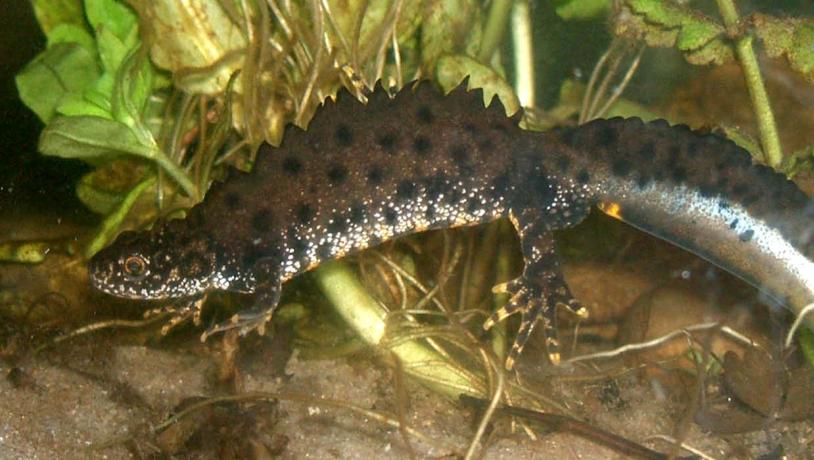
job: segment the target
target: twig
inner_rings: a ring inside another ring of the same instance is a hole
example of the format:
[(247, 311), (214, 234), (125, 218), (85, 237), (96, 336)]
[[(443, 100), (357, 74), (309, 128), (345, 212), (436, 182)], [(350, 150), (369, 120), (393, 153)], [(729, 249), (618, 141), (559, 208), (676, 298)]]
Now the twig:
[(722, 326), (717, 322), (710, 322), (685, 327), (645, 342), (630, 344), (607, 351), (573, 357), (565, 361), (569, 364), (582, 361), (605, 358), (610, 358), (615, 357), (630, 351), (648, 349), (662, 344), (676, 337), (683, 335), (690, 336), (692, 332), (714, 329), (719, 329), (731, 337), (740, 342), (750, 346), (756, 346), (753, 341), (734, 330), (726, 326)]
[[(736, 54), (743, 70), (745, 79), (757, 120), (763, 150), (768, 164), (774, 168), (782, 162), (783, 154), (775, 120), (753, 47), (753, 36), (748, 33), (734, 40)], [(733, 0), (716, 0), (720, 13), (729, 32), (738, 27), (739, 16)]]
[(784, 345), (787, 349), (790, 346), (794, 336), (804, 320), (814, 311), (814, 302), (807, 305), (799, 312), (788, 333), (785, 340)]
[(506, 27), (513, 2), (513, 0), (494, 0), (490, 7), (486, 24), (484, 30), (480, 48), (478, 55), (478, 60), (485, 64), (488, 64), (503, 36)]

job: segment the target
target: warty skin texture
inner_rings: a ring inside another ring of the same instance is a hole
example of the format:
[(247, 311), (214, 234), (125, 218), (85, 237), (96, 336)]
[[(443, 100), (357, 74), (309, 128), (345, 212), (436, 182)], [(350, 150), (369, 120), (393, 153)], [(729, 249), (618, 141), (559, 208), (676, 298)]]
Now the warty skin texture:
[(543, 133), (520, 130), (517, 116), (508, 119), (498, 102), (484, 109), (481, 91), (468, 91), (462, 86), (445, 97), (426, 82), (392, 97), (378, 87), (364, 105), (345, 92), (319, 109), (307, 131), (289, 126), (280, 147), (261, 146), (252, 173), (232, 171), (224, 182), (214, 184), (203, 202), (191, 209), (186, 219), (157, 222), (149, 232), (125, 232), (90, 261), (92, 284), (101, 291), (131, 299), (198, 299), (209, 290), (223, 290), (256, 293), (255, 305), (230, 323), (213, 329), (239, 328), (244, 333), (264, 325), (278, 301), (282, 283), (322, 263), (403, 235), (432, 229), (478, 224), (509, 217), (520, 237), (525, 266), (522, 275), (506, 285), (512, 299), (485, 323), (486, 328), (514, 313), (521, 314), (521, 324), (508, 361), (511, 367), (537, 323), (543, 323), (550, 360), (559, 361), (555, 308), (562, 305), (581, 315), (586, 312), (571, 294), (559, 267), (552, 231), (577, 225), (595, 205), (609, 214), (697, 254), (744, 278), (796, 312), (814, 300), (814, 268), (810, 238), (814, 223), (814, 205), (791, 181), (765, 167), (753, 165), (748, 154), (726, 139), (658, 121), (646, 124), (637, 119), (597, 120), (582, 126)]

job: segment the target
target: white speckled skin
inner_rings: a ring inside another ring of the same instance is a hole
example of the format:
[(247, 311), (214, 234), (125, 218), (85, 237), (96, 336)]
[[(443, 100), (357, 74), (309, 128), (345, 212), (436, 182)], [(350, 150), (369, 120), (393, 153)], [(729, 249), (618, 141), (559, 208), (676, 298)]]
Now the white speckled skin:
[(518, 355), (539, 319), (543, 322), (551, 361), (558, 361), (555, 306), (564, 305), (579, 313), (584, 312), (571, 294), (559, 268), (551, 231), (578, 224), (596, 203), (607, 212), (704, 257), (741, 276), (795, 309), (814, 300), (810, 237), (814, 224), (814, 205), (795, 185), (767, 168), (752, 165), (748, 154), (725, 139), (657, 121), (646, 124), (637, 119), (598, 120), (580, 127), (544, 133), (519, 130), (516, 118), (506, 118), (499, 103), (483, 109), (481, 92), (459, 88), (444, 98), (427, 84), (402, 91), (392, 100), (381, 87), (371, 94), (367, 107), (346, 94), (320, 108), (307, 132), (289, 128), (280, 147), (261, 146), (253, 173), (233, 172), (224, 182), (214, 184), (204, 201), (192, 209), (186, 219), (157, 223), (150, 232), (124, 234), (91, 261), (90, 278), (97, 289), (122, 297), (142, 299), (196, 298), (213, 289), (258, 293), (254, 310), (215, 330), (237, 327), (244, 332), (262, 326), (274, 310), (282, 283), (328, 259), (337, 258), (399, 236), (428, 229), (478, 224), (507, 216), (517, 228), (526, 264), (522, 275), (507, 286), (512, 300), (486, 322), (487, 327), (511, 314), (521, 313), (522, 321), (508, 364)]

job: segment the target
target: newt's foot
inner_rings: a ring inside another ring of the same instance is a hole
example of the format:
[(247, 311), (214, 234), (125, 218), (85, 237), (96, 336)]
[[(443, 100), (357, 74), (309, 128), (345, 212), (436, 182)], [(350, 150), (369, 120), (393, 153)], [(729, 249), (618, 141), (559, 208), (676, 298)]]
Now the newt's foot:
[(257, 291), (257, 295), (254, 306), (248, 309), (240, 311), (232, 316), (228, 321), (217, 324), (211, 327), (201, 335), (201, 342), (206, 341), (210, 335), (230, 330), (237, 329), (240, 335), (244, 336), (254, 330), (256, 330), (260, 336), (265, 334), (266, 325), (271, 319), (278, 305), (281, 291), (279, 285), (279, 281), (278, 283), (262, 287)]
[(216, 324), (205, 331), (201, 336), (202, 343), (207, 340), (209, 336), (218, 333), (228, 331), (236, 328), (242, 337), (254, 330), (260, 335), (264, 335), (267, 323), (271, 320), (274, 310), (274, 308), (257, 309), (253, 308), (235, 314), (227, 321)]
[(511, 349), (506, 361), (506, 368), (511, 369), (525, 346), (538, 322), (542, 319), (546, 347), (549, 359), (555, 365), (560, 363), (559, 341), (556, 320), (556, 307), (562, 306), (580, 317), (587, 317), (587, 310), (571, 294), (567, 286), (559, 277), (547, 278), (553, 282), (545, 283), (531, 283), (524, 277), (520, 277), (507, 283), (495, 286), (492, 292), (503, 292), (511, 294), (509, 302), (503, 307), (495, 311), (484, 324), (484, 329), (489, 329), (495, 324), (516, 313), (521, 313), (521, 322)]
[(159, 316), (169, 315), (169, 320), (161, 327), (161, 334), (166, 335), (173, 329), (191, 319), (196, 326), (200, 324), (201, 312), (206, 299), (206, 295), (178, 303), (164, 306), (148, 310), (143, 315), (145, 319), (149, 319)]

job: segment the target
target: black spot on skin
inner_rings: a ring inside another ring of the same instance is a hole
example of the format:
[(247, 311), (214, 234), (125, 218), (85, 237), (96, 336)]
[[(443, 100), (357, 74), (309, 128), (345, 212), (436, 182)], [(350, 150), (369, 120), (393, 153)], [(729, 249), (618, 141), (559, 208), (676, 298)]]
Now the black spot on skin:
[(571, 163), (569, 158), (565, 156), (561, 156), (556, 162), (557, 167), (558, 171), (562, 174), (566, 174), (568, 171), (570, 167), (570, 163)]
[(404, 200), (408, 200), (413, 198), (415, 194), (416, 190), (416, 186), (413, 182), (408, 180), (405, 180), (400, 182), (397, 186), (396, 194), (397, 198)]
[(637, 180), (637, 187), (640, 189), (644, 189), (651, 181), (651, 177), (648, 175), (643, 173), (641, 174), (640, 174)]
[(252, 267), (259, 259), (264, 257), (264, 253), (260, 250), (252, 245), (248, 245), (243, 251), (242, 256), (240, 259), (243, 266)]
[(393, 209), (388, 207), (385, 211), (384, 216), (385, 220), (388, 225), (393, 225), (397, 222), (398, 216), (397, 212)]
[(543, 206), (548, 206), (553, 200), (556, 194), (556, 187), (552, 186), (551, 182), (544, 173), (539, 172), (530, 176), (527, 183), (529, 195), (527, 197), (536, 201), (541, 202)]
[(637, 155), (640, 160), (644, 161), (651, 160), (655, 154), (655, 144), (653, 141), (649, 141), (642, 144), (637, 151)]
[(710, 185), (702, 185), (698, 187), (698, 192), (701, 197), (705, 198), (709, 198), (718, 194), (716, 188)]
[(456, 145), (451, 149), (450, 154), (453, 162), (458, 169), (462, 174), (466, 175), (470, 174), (472, 169), (469, 160), (469, 155), (466, 146), (462, 145)]
[(356, 203), (351, 206), (349, 215), (349, 219), (351, 223), (358, 225), (363, 223), (365, 218), (366, 212), (364, 206), (360, 204)]
[(342, 123), (337, 126), (335, 133), (336, 142), (341, 146), (345, 147), (350, 146), (353, 142), (353, 134), (349, 126), (343, 123)]
[(583, 168), (578, 173), (576, 177), (576, 180), (581, 184), (587, 184), (590, 180), (590, 174), (587, 170)]
[(423, 136), (419, 136), (414, 139), (413, 145), (413, 150), (420, 155), (426, 154), (431, 147), (431, 143), (428, 138)]
[(492, 129), (499, 132), (504, 134), (507, 133), (508, 129), (506, 125), (501, 122), (499, 122), (492, 125)]
[(505, 198), (509, 190), (510, 185), (510, 181), (508, 175), (501, 175), (492, 180), (492, 188), (489, 193), (490, 197), (494, 200), (498, 200), (502, 198)]
[(307, 244), (302, 238), (296, 226), (291, 225), (286, 232), (286, 238), (287, 246), (293, 250), (295, 257), (301, 257), (306, 252), (307, 248)]
[(338, 213), (334, 213), (332, 218), (327, 227), (328, 232), (332, 234), (343, 234), (347, 232), (348, 226), (347, 219)]
[(445, 196), (446, 198), (445, 202), (456, 205), (460, 201), (462, 194), (460, 190), (453, 186), (449, 188), (449, 189)]
[(577, 133), (575, 129), (564, 129), (560, 131), (556, 131), (562, 142), (567, 145), (571, 146), (575, 146), (579, 140), (577, 137)]
[(471, 215), (475, 213), (480, 210), (482, 206), (479, 197), (475, 196), (467, 199), (467, 207), (466, 209), (467, 213)]
[(737, 196), (741, 196), (744, 195), (749, 191), (751, 187), (745, 184), (737, 184), (732, 187), (732, 193)]
[(463, 127), (465, 131), (469, 134), (473, 136), (478, 135), (479, 131), (477, 127), (471, 123), (465, 123)]
[(296, 218), (300, 224), (308, 224), (314, 216), (314, 212), (310, 205), (306, 203), (300, 203), (295, 210)]
[(749, 241), (753, 238), (754, 234), (754, 230), (750, 229), (747, 230), (739, 234), (739, 237), (740, 241), (744, 242), (748, 242)]
[(235, 210), (241, 206), (242, 200), (241, 196), (239, 194), (232, 192), (228, 192), (225, 196), (224, 200), (227, 208), (230, 210)]
[(739, 219), (735, 218), (729, 225), (730, 229), (735, 229), (737, 226), (739, 222)]
[(426, 105), (423, 105), (418, 108), (417, 115), (419, 121), (424, 124), (430, 124), (434, 122), (435, 118), (430, 107)]
[(659, 169), (660, 170), (656, 170), (653, 174), (653, 177), (654, 181), (659, 182), (657, 183), (663, 182), (665, 178), (665, 174), (663, 170)]
[(389, 132), (387, 133), (383, 133), (378, 135), (376, 139), (376, 143), (385, 151), (392, 153), (394, 151), (397, 144), (397, 137), (395, 133)]
[(272, 226), (273, 215), (271, 211), (267, 209), (261, 209), (253, 214), (251, 218), (251, 225), (253, 230), (257, 233), (268, 233)]
[(308, 244), (302, 239), (298, 237), (290, 240), (290, 246), (294, 252), (295, 258), (302, 258), (306, 253), (308, 248)]
[(333, 247), (331, 243), (325, 242), (318, 247), (317, 251), (317, 255), (320, 261), (324, 261), (332, 258), (333, 254)]
[(601, 123), (597, 128), (595, 132), (595, 140), (598, 145), (603, 146), (608, 146), (612, 145), (616, 143), (618, 139), (618, 134), (616, 129), (612, 126), (606, 123), (599, 122)]
[(679, 167), (675, 167), (671, 173), (671, 177), (674, 182), (679, 183), (684, 182), (687, 178), (687, 172), (685, 168)]
[(450, 187), (444, 175), (439, 173), (427, 178), (423, 181), (425, 185), (425, 194), (428, 199), (433, 200), (437, 199), (440, 196), (446, 194)]
[(761, 197), (759, 194), (755, 193), (756, 194), (751, 194), (744, 196), (741, 200), (741, 204), (746, 207), (750, 206), (755, 203), (759, 201)]
[(282, 167), (284, 172), (291, 176), (295, 176), (302, 171), (302, 164), (300, 160), (294, 157), (286, 157), (282, 163)]
[(668, 155), (668, 160), (670, 164), (675, 164), (680, 161), (681, 157), (681, 150), (679, 146), (673, 145), (669, 148)]
[(382, 168), (378, 165), (373, 165), (368, 171), (366, 176), (369, 183), (375, 186), (379, 185), (383, 182), (384, 176), (384, 172)]
[(612, 170), (613, 174), (619, 177), (626, 177), (630, 173), (632, 166), (629, 160), (622, 159), (616, 159), (612, 164)]
[(330, 183), (334, 185), (338, 185), (344, 182), (347, 178), (348, 174), (348, 170), (345, 166), (341, 165), (334, 165), (328, 170), (327, 175)]
[(489, 153), (493, 151), (495, 147), (494, 144), (491, 139), (487, 138), (481, 139), (478, 143), (479, 148), (485, 153)]

